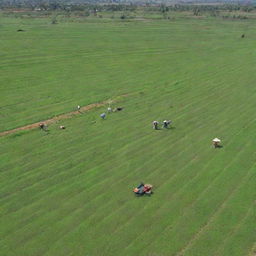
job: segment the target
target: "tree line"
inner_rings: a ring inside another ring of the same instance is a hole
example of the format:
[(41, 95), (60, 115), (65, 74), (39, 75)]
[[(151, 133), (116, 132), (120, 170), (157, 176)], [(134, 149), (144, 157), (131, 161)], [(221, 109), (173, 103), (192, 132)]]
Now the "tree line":
[(128, 3), (116, 2), (119, 0), (104, 0), (104, 4), (96, 1), (103, 1), (103, 0), (85, 0), (88, 2), (75, 2), (75, 0), (71, 3), (70, 0), (2, 0), (0, 3), (0, 9), (4, 10), (21, 9), (31, 11), (40, 11), (42, 12), (46, 11), (49, 13), (59, 11), (69, 16), (73, 12), (77, 12), (79, 16), (89, 16), (93, 14), (100, 17), (103, 17), (97, 13), (106, 12), (112, 13), (117, 12), (122, 12), (121, 19), (131, 18), (130, 13), (135, 12), (139, 9), (146, 13), (149, 12), (157, 12), (161, 13), (163, 18), (170, 18), (170, 12), (190, 12), (196, 16), (206, 15), (215, 16), (219, 16), (223, 18), (244, 19), (249, 18), (245, 15), (234, 13), (240, 11), (244, 13), (248, 13), (256, 11), (256, 6), (251, 4), (186, 4), (174, 4), (170, 5), (166, 4), (147, 3), (139, 2)]

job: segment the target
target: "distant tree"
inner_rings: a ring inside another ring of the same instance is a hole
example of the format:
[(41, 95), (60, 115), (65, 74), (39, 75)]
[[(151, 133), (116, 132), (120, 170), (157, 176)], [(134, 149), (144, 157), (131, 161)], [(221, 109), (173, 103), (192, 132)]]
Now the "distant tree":
[(125, 13), (124, 15), (123, 13), (120, 17), (120, 19), (125, 19), (126, 17)]
[(163, 4), (161, 4), (160, 6), (160, 10), (163, 14), (164, 13), (169, 11), (169, 7), (168, 7)]
[(243, 6), (241, 9), (242, 11), (246, 12), (250, 12), (254, 9), (253, 8), (252, 6)]
[(87, 9), (84, 14), (85, 17), (89, 17), (90, 15), (90, 13)]
[(57, 14), (55, 14), (52, 16), (51, 23), (52, 24), (57, 24), (58, 23), (57, 18)]
[(198, 7), (196, 7), (193, 9), (193, 13), (195, 16), (199, 16), (200, 15), (200, 11)]

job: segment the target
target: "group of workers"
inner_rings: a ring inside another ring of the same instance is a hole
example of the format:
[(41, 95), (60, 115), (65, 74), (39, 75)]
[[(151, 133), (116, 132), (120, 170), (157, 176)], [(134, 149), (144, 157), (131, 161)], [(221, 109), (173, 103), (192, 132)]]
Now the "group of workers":
[[(113, 109), (110, 107), (108, 107), (107, 110), (108, 113), (120, 111), (124, 108), (121, 107), (118, 107)], [(104, 120), (106, 117), (106, 113), (105, 112), (101, 114), (100, 113), (100, 117)]]
[[(136, 195), (145, 195), (143, 194), (151, 195), (153, 186), (149, 184), (144, 184), (142, 183), (136, 187), (133, 191), (135, 194)], [(214, 138), (212, 141), (214, 148), (218, 148), (221, 147), (220, 142), (221, 144), (221, 140), (217, 138)], [(169, 127), (172, 123), (172, 121), (170, 120), (164, 120), (162, 123), (162, 128), (169, 128)], [(119, 107), (114, 109), (113, 111), (111, 107), (108, 107), (107, 110), (108, 113), (113, 112), (120, 111), (124, 108)], [(152, 123), (154, 131), (159, 129), (159, 123), (158, 121), (154, 121)], [(47, 131), (47, 125), (44, 123), (40, 123), (39, 126), (41, 129)], [(103, 113), (99, 116), (103, 119), (107, 118), (106, 117), (106, 113)], [(81, 108), (78, 104), (77, 108), (79, 112)], [(65, 126), (61, 126), (58, 128), (62, 129), (65, 129)]]
[[(169, 128), (170, 124), (171, 126), (172, 121), (170, 120), (164, 120), (162, 123), (162, 127), (165, 128)], [(153, 128), (154, 130), (158, 130), (160, 128), (158, 127), (159, 123), (158, 121), (153, 121), (152, 124), (153, 124)]]
[[(218, 148), (223, 147), (220, 145), (221, 141), (221, 140), (217, 138), (214, 138), (212, 141), (213, 146), (214, 148)], [(164, 120), (162, 123), (162, 128), (164, 128), (168, 129), (172, 122), (171, 120)], [(107, 109), (108, 114), (109, 113), (112, 112), (120, 111), (124, 108), (120, 107), (118, 107), (114, 109), (113, 109), (109, 106)], [(48, 131), (46, 123), (39, 123), (39, 128), (45, 131)], [(154, 121), (152, 123), (154, 131), (159, 129), (159, 123), (158, 121)], [(105, 112), (99, 115), (103, 119), (107, 118), (106, 117), (106, 113)], [(81, 107), (79, 104), (77, 107), (78, 112), (80, 112)], [(65, 129), (66, 127), (62, 125), (58, 127), (61, 129)]]
[[(46, 131), (47, 133), (48, 129), (48, 128), (46, 124), (44, 123), (40, 123), (39, 126), (40, 129)], [(61, 126), (60, 124), (59, 129), (66, 129), (66, 127), (62, 125)]]
[[(120, 111), (124, 108), (122, 107), (118, 107), (113, 109), (109, 106), (107, 109), (107, 112), (109, 112), (107, 113)], [(39, 127), (41, 130), (48, 131), (48, 128), (46, 123), (39, 123)], [(105, 112), (101, 114), (100, 113), (100, 117), (103, 119), (107, 118), (106, 117), (106, 113)], [(77, 107), (77, 110), (80, 114), (81, 112), (81, 107), (79, 104)], [(65, 129), (66, 127), (62, 125), (58, 127), (61, 129)]]
[(133, 189), (133, 191), (135, 194), (136, 195), (141, 196), (145, 194), (147, 195), (151, 195), (152, 194), (152, 190), (153, 186), (150, 184), (145, 184), (141, 183), (141, 184), (137, 186), (137, 187)]

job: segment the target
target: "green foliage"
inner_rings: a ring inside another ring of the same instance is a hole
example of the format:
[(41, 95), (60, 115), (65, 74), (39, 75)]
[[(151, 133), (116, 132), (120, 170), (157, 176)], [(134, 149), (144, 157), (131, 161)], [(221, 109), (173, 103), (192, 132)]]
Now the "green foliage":
[(120, 17), (120, 19), (126, 19), (128, 17), (124, 14), (123, 13)]
[(52, 16), (51, 23), (52, 24), (57, 24), (58, 23), (57, 18), (57, 14), (55, 14)]

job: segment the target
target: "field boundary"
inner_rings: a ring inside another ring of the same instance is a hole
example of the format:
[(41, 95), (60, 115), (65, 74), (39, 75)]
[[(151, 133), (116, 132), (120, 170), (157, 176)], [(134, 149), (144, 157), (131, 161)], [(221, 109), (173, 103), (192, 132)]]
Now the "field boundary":
[(72, 111), (67, 113), (61, 114), (46, 120), (38, 122), (23, 126), (1, 132), (0, 133), (0, 137), (3, 136), (15, 133), (19, 131), (31, 130), (32, 129), (39, 128), (39, 125), (42, 123), (48, 125), (55, 123), (58, 121), (65, 119), (69, 119), (75, 116), (80, 114), (91, 110), (97, 108), (104, 106), (108, 104), (114, 103), (118, 102), (121, 98), (127, 97), (130, 95), (128, 94), (124, 94), (118, 96), (113, 99), (109, 99), (98, 103), (94, 103), (81, 107), (79, 111)]

